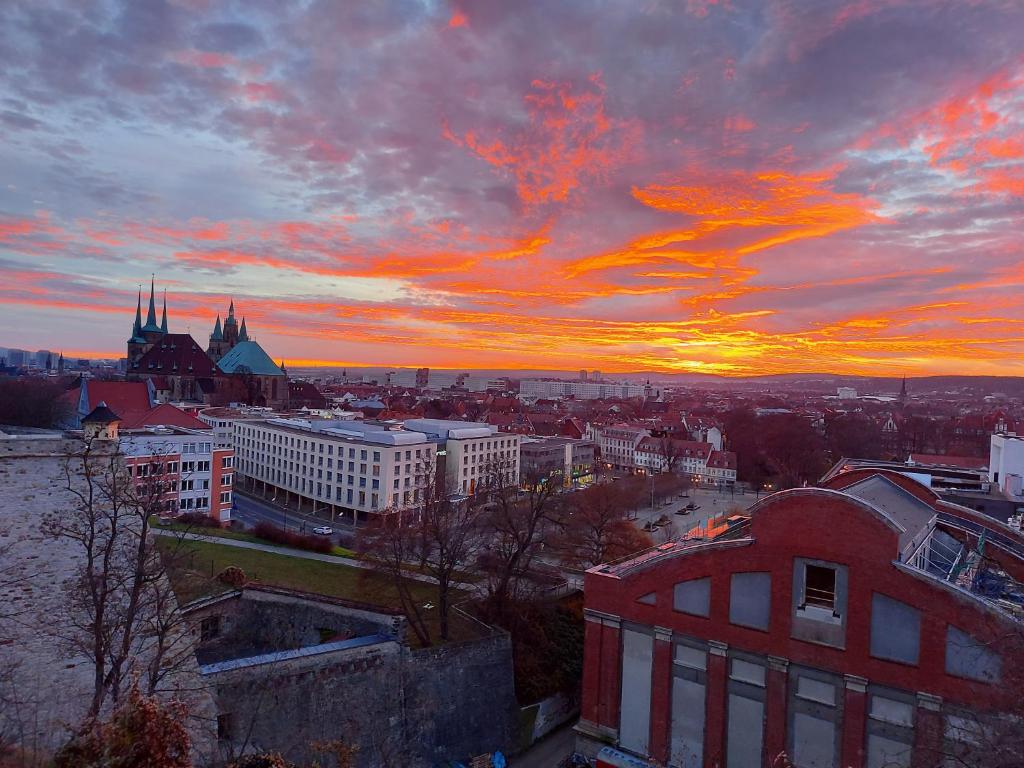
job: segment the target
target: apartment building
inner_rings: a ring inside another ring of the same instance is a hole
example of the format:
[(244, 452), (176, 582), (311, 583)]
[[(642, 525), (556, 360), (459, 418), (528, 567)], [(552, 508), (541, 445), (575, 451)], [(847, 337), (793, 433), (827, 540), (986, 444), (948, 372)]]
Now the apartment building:
[(636, 446), (634, 463), (638, 471), (650, 474), (666, 471), (671, 463), (674, 472), (688, 476), (692, 482), (719, 485), (730, 485), (736, 482), (736, 456), (733, 452), (716, 450), (710, 442), (703, 442), (680, 440), (669, 438), (644, 437)]
[(1019, 533), (974, 511), (942, 500), (936, 493), (906, 475), (884, 470), (858, 470), (832, 478), (828, 488), (800, 488), (773, 494), (750, 508), (751, 518), (717, 539), (668, 542), (623, 562), (595, 567), (586, 573), (585, 652), (578, 747), (589, 756), (602, 752), (602, 764), (742, 768), (774, 765), (783, 751), (797, 768), (887, 768), (985, 764), (975, 759), (990, 747), (989, 728), (999, 728), (1001, 714), (1020, 704), (1012, 638), (1020, 637), (1024, 600), (1018, 579), (1024, 571), (1024, 542)]
[(497, 427), (486, 423), (428, 419), (414, 419), (403, 422), (407, 430), (424, 434), (435, 445), (439, 459), (438, 471), (443, 471), (449, 491), (471, 496), (489, 472), (498, 466), (506, 475), (506, 482), (517, 483), (520, 475), (520, 435), (499, 432)]
[(600, 460), (604, 465), (606, 469), (623, 472), (633, 472), (636, 468), (636, 449), (642, 440), (650, 436), (650, 432), (646, 428), (624, 424), (596, 428), (595, 434)]
[(580, 487), (593, 483), (596, 446), (592, 441), (575, 439), (566, 437), (522, 437), (520, 445), (520, 474), (524, 483), (530, 482), (531, 478), (547, 477), (556, 474), (560, 476), (565, 487)]
[(205, 514), (225, 525), (230, 523), (234, 480), (234, 448), (215, 446), (212, 431), (175, 427), (158, 426), (139, 429), (120, 430), (118, 441), (130, 473), (141, 482), (151, 481), (154, 475), (160, 474), (159, 483), (166, 483), (167, 489), (162, 498), (168, 515), (195, 512)]
[(520, 384), (519, 393), (521, 397), (534, 399), (539, 398), (551, 399), (572, 398), (584, 400), (597, 399), (627, 399), (637, 397), (660, 397), (660, 389), (653, 387), (649, 384), (609, 383), (593, 381), (522, 380)]
[(420, 484), (424, 469), (435, 467), (437, 445), (423, 433), (372, 422), (273, 418), (265, 421), (234, 421), (234, 437), (238, 458), (238, 472), (246, 481), (284, 501), (307, 501), (317, 508), (360, 516), (416, 506), (420, 502)]

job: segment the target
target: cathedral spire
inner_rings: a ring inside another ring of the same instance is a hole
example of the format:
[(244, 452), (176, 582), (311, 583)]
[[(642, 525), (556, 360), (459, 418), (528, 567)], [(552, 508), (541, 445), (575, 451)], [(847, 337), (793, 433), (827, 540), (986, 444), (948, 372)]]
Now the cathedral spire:
[(229, 310), (228, 319), (233, 321), (234, 317), (234, 307), (233, 298), (230, 303)]
[(151, 281), (151, 290), (149, 300), (149, 305), (146, 323), (142, 330), (145, 332), (154, 332), (159, 333), (160, 328), (157, 324), (155, 302), (155, 277)]
[(247, 333), (246, 322), (244, 316), (243, 316), (240, 328), (238, 340), (241, 341), (249, 341)]
[(168, 333), (167, 314), (166, 289), (164, 289), (163, 296), (163, 305), (161, 325), (160, 328), (162, 333), (166, 334)]
[(141, 330), (142, 326), (141, 317), (141, 285), (138, 293), (137, 310), (132, 333), (132, 340), (139, 339), (141, 336), (142, 331)]
[(223, 341), (223, 336), (220, 317), (218, 313), (214, 330), (210, 338), (210, 341)]

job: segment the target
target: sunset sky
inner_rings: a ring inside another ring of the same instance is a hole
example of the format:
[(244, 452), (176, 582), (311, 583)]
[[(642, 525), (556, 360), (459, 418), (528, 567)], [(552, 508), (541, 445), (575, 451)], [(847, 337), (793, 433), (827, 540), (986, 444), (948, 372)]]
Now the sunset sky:
[(123, 357), (140, 284), (167, 288), (170, 329), (205, 341), (232, 296), (252, 335), (277, 359), (395, 366), (633, 370), (739, 374), (804, 371), (892, 375), (933, 373), (1024, 374), (1024, 1), (873, 0), (805, 2), (799, 0), (415, 1), (5, 0), (0, 6), (0, 345)]

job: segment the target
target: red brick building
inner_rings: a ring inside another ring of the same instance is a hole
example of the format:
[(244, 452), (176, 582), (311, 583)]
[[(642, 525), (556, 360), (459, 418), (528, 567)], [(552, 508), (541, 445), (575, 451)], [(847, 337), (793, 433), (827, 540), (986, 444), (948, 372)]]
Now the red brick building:
[(633, 755), (660, 765), (747, 768), (770, 765), (784, 751), (798, 767), (940, 766), (943, 753), (976, 750), (978, 713), (1006, 711), (1018, 696), (1006, 638), (1021, 637), (1021, 592), (1010, 575), (1024, 560), (1024, 541), (1008, 527), (947, 502), (913, 480), (893, 472), (864, 472), (834, 478), (832, 488), (803, 488), (773, 494), (750, 508), (751, 520), (714, 540), (667, 543), (619, 563), (596, 567), (586, 573), (585, 653), (579, 749), (592, 756), (605, 747), (605, 765), (628, 764)]

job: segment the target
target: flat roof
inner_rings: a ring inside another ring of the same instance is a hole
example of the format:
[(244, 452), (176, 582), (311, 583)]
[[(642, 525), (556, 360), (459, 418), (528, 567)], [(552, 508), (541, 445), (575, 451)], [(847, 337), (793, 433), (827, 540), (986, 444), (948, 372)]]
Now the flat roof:
[(404, 430), (395, 430), (364, 422), (340, 420), (319, 420), (274, 418), (261, 423), (276, 430), (307, 436), (313, 435), (318, 437), (353, 442), (392, 446), (425, 444), (430, 442), (427, 435), (419, 432)]

